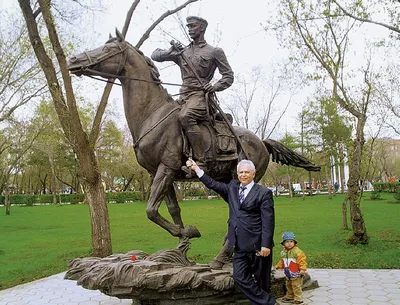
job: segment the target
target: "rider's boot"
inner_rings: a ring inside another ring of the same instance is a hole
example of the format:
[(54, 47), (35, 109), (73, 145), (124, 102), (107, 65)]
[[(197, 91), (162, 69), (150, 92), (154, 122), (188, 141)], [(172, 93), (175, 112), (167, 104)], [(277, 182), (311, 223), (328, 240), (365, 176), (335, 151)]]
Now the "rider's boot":
[[(188, 131), (186, 134), (193, 152), (193, 158), (196, 163), (200, 168), (204, 169), (206, 168), (206, 164), (204, 158), (204, 143), (203, 138), (201, 132), (197, 131)], [(191, 175), (192, 171), (188, 168), (186, 166), (182, 166), (182, 170), (183, 170), (188, 174), (187, 176), (189, 179), (188, 175), (192, 176)]]

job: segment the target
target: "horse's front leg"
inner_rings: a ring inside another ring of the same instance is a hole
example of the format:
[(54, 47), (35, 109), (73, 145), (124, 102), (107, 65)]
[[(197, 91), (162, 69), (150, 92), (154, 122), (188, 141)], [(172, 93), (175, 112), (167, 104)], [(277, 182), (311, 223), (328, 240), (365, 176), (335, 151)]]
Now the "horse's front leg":
[[(173, 187), (175, 172), (163, 164), (160, 164), (158, 168), (151, 187), (150, 196), (146, 211), (148, 218), (166, 230), (172, 235), (178, 237), (199, 237), (200, 235), (199, 231), (195, 227), (189, 226), (183, 227), (183, 223), (180, 217), (180, 210)], [(158, 211), (164, 197), (168, 205), (168, 208), (175, 223), (173, 224), (159, 214)], [(170, 191), (172, 187), (173, 192), (171, 195)]]
[(181, 210), (177, 199), (175, 190), (173, 184), (169, 188), (165, 200), (167, 204), (168, 210), (175, 224), (180, 226), (183, 229), (178, 246), (179, 249), (184, 248), (188, 245), (189, 239), (196, 237), (200, 237), (201, 235), (197, 228), (188, 224), (185, 228), (181, 216)]
[(169, 212), (172, 218), (173, 222), (177, 225), (179, 225), (183, 230), (184, 226), (181, 216), (181, 210), (179, 204), (177, 200), (175, 189), (173, 184), (171, 184), (168, 189), (165, 199), (167, 206)]

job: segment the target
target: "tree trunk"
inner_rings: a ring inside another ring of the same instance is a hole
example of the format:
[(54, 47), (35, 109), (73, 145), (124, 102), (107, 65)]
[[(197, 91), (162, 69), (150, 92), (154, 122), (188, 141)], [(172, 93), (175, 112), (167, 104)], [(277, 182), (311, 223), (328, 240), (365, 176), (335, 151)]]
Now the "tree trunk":
[(343, 228), (344, 230), (348, 230), (347, 213), (347, 202), (348, 200), (347, 195), (342, 204), (342, 212)]
[(92, 184), (85, 184), (85, 194), (89, 207), (91, 221), (92, 243), (92, 255), (98, 257), (105, 257), (112, 254), (111, 239), (108, 211), (105, 194), (100, 175), (98, 175), (98, 179)]
[(56, 184), (57, 184), (56, 180), (56, 176), (54, 163), (54, 159), (51, 157), (49, 157), (49, 161), (51, 168), (51, 178), (52, 192), (53, 204), (56, 204), (57, 202), (57, 197), (56, 199), (57, 193), (57, 188)]
[(124, 186), (123, 190), (124, 192), (128, 190), (129, 186), (133, 180), (133, 177), (135, 176), (131, 175), (128, 179)]
[(311, 172), (309, 170), (308, 174), (309, 172), (309, 179), (308, 177), (309, 181), (309, 196), (311, 197), (313, 194), (312, 185), (314, 184), (311, 182), (312, 178)]
[(362, 244), (368, 244), (368, 237), (366, 228), (360, 207), (361, 196), (359, 190), (359, 182), (361, 174), (361, 161), (364, 142), (364, 137), (363, 133), (366, 117), (361, 115), (357, 119), (356, 138), (354, 141), (354, 147), (349, 168), (348, 194), (348, 198), (350, 203), (350, 215), (353, 233), (353, 237), (348, 241), (353, 244), (361, 243)]
[(5, 188), (5, 199), (4, 206), (5, 204), (6, 215), (10, 215), (10, 205), (11, 207), (9, 192), (9, 190), (8, 183)]
[[(340, 178), (339, 171), (339, 166), (340, 168), (339, 162), (338, 155), (336, 152), (334, 155), (334, 162), (335, 160), (334, 166), (336, 181), (333, 181), (339, 183), (341, 176)], [(334, 192), (336, 195), (336, 191), (337, 193), (335, 186), (334, 188)]]
[(343, 195), (345, 188), (344, 169), (344, 153), (343, 146), (341, 143), (339, 146), (339, 166), (340, 180), (341, 192)]
[(290, 169), (288, 166), (288, 181), (289, 197), (291, 198), (291, 202), (293, 202), (293, 194), (292, 185), (290, 173)]

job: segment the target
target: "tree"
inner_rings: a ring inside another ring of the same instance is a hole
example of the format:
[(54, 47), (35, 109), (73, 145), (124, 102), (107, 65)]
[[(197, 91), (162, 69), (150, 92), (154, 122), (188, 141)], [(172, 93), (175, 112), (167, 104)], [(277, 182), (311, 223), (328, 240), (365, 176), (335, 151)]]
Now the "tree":
[[(359, 189), (359, 183), (361, 175), (361, 164), (364, 141), (364, 129), (367, 118), (367, 111), (373, 96), (373, 85), (372, 80), (377, 77), (373, 72), (369, 58), (362, 68), (354, 69), (348, 68), (349, 47), (351, 40), (350, 35), (355, 26), (355, 21), (347, 17), (340, 16), (337, 9), (333, 9), (331, 1), (281, 0), (280, 20), (274, 28), (283, 30), (282, 25), (289, 25), (290, 31), (286, 43), (296, 48), (297, 52), (293, 57), (304, 64), (313, 65), (317, 70), (314, 77), (315, 80), (328, 78), (331, 82), (332, 90), (332, 98), (337, 104), (354, 118), (356, 126), (352, 150), (350, 154), (348, 189), (347, 197), (350, 203), (350, 211), (353, 233), (348, 242), (364, 244), (368, 243), (368, 236), (360, 205), (361, 195)], [(358, 77), (360, 86), (355, 90), (353, 83)]]
[(20, 18), (10, 18), (3, 9), (0, 13), (0, 27), (3, 29), (0, 32), (0, 122), (10, 119), (17, 110), (36, 98), (44, 92), (46, 87), (42, 79), (42, 73), (39, 65), (34, 59), (34, 55), (29, 45), (26, 28), (19, 26), (21, 22)]
[(5, 200), (6, 214), (10, 215), (10, 207), (8, 197), (10, 190), (10, 179), (12, 175), (15, 175), (20, 172), (22, 160), (32, 146), (40, 132), (41, 127), (28, 124), (30, 123), (13, 121), (8, 127), (1, 130), (0, 135), (0, 193), (5, 193)]
[[(342, 3), (342, 1), (332, 0), (333, 3), (337, 5), (341, 13), (355, 20), (361, 24), (370, 24), (385, 28), (389, 30), (391, 35), (400, 34), (400, 19), (399, 6), (393, 4), (393, 0), (368, 1), (366, 4), (363, 0), (351, 2), (349, 6), (345, 7)], [(400, 117), (400, 107), (399, 98), (395, 99), (389, 93), (393, 91), (386, 87), (386, 90), (382, 90), (382, 83), (378, 91), (387, 109), (391, 112), (395, 119), (395, 123), (392, 123), (390, 118), (385, 115), (385, 121), (388, 126), (392, 128), (397, 135), (400, 135), (399, 123)], [(393, 84), (397, 90), (398, 89), (399, 81), (398, 76), (399, 74), (398, 69), (388, 71), (388, 83), (392, 88)]]
[[(257, 66), (252, 68), (249, 75), (236, 75), (235, 82), (225, 103), (227, 110), (232, 114), (234, 122), (238, 125), (252, 130), (263, 139), (270, 137), (276, 129), (291, 103), (293, 95), (298, 87), (292, 83), (289, 86), (290, 75), (287, 70), (287, 66), (281, 67), (272, 67), (268, 72), (268, 77), (263, 76), (267, 74), (261, 66)], [(289, 87), (290, 95), (288, 100), (284, 106), (277, 109), (276, 104), (277, 98), (285, 93)]]
[[(47, 80), (48, 85), (60, 123), (66, 138), (76, 154), (79, 162), (79, 175), (83, 178), (83, 182), (86, 198), (89, 205), (92, 233), (92, 251), (94, 256), (104, 257), (112, 253), (109, 219), (101, 175), (95, 151), (96, 142), (99, 136), (101, 123), (111, 89), (113, 79), (106, 86), (94, 118), (91, 130), (87, 133), (83, 126), (79, 114), (75, 96), (67, 66), (66, 56), (56, 25), (56, 19), (52, 12), (52, 0), (39, 0), (37, 7), (33, 6), (29, 0), (18, 0), (23, 14), (28, 31), (31, 44)], [(162, 15), (143, 35), (136, 46), (139, 47), (149, 36), (151, 32), (163, 19), (196, 0), (189, 0), (183, 5)], [(52, 49), (49, 53), (54, 53), (61, 73), (62, 82), (58, 79), (57, 70), (46, 49), (44, 41), (48, 38)], [(140, 1), (136, 0), (128, 11), (122, 34), (125, 36), (129, 26), (132, 15)], [(40, 32), (40, 25), (42, 21), (41, 16), (48, 36)], [(71, 5), (80, 5), (79, 1), (71, 1)]]

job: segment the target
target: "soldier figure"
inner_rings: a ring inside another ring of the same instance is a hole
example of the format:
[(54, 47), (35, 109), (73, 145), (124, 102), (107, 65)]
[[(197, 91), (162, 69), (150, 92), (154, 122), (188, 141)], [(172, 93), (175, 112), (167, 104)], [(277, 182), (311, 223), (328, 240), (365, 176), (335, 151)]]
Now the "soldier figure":
[[(205, 41), (204, 36), (208, 23), (205, 19), (194, 16), (188, 16), (187, 21), (188, 33), (193, 41), (184, 49), (180, 43), (172, 46), (169, 50), (156, 49), (152, 54), (152, 59), (159, 62), (168, 61), (174, 61), (180, 68), (183, 82), (180, 92), (180, 101), (182, 105), (179, 116), (180, 121), (191, 146), (193, 151), (193, 159), (199, 164), (204, 165), (204, 143), (200, 128), (197, 124), (200, 121), (208, 120), (207, 116), (206, 93), (212, 93), (223, 90), (231, 86), (234, 80), (234, 74), (222, 49), (211, 46)], [(210, 82), (217, 67), (222, 77), (213, 86)]]

